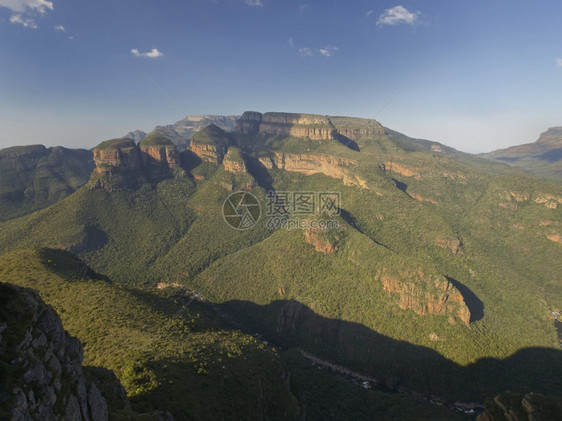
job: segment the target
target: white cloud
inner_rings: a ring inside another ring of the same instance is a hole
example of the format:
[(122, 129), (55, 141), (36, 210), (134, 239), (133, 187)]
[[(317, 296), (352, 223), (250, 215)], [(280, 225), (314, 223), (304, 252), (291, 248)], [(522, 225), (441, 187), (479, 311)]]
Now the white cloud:
[(35, 29), (39, 28), (32, 16), (40, 14), (45, 14), (49, 10), (53, 10), (53, 2), (46, 0), (0, 0), (0, 7), (8, 8), (13, 12), (9, 20), (13, 24), (17, 24), (27, 28)]
[(153, 58), (158, 58), (163, 56), (163, 52), (162, 54), (158, 49), (154, 48), (147, 52), (141, 53), (138, 49), (134, 48), (129, 51), (136, 57)]
[(39, 28), (38, 27), (34, 20), (30, 18), (26, 18), (19, 14), (12, 14), (9, 20), (13, 24), (18, 24), (23, 26), (27, 28), (35, 29)]
[(394, 7), (386, 10), (380, 15), (377, 21), (377, 25), (391, 25), (406, 24), (413, 25), (418, 22), (418, 18), (419, 12), (411, 12), (401, 5), (398, 5)]
[(52, 1), (44, 0), (0, 0), (0, 6), (8, 8), (14, 12), (18, 13), (22, 13), (27, 11), (28, 9), (32, 10), (37, 11), (42, 14), (47, 12), (47, 10), (53, 10), (54, 6)]
[(62, 25), (57, 25), (53, 28), (57, 31), (65, 32), (66, 30), (64, 26)]
[(297, 7), (299, 8), (299, 13), (302, 14), (310, 7), (308, 4), (301, 4)]
[(310, 48), (306, 47), (302, 47), (304, 48), (299, 48), (299, 54), (303, 57), (310, 57), (314, 56), (314, 53)]
[(312, 57), (318, 54), (325, 57), (331, 57), (335, 53), (340, 50), (339, 47), (335, 46), (328, 45), (327, 47), (321, 48), (312, 49), (307, 47), (299, 48), (298, 51), (301, 57)]
[(318, 52), (322, 55), (326, 57), (328, 57), (332, 56), (335, 52), (339, 51), (339, 48), (336, 46), (326, 46), (326, 47), (318, 49)]
[(288, 43), (291, 48), (294, 47), (294, 40), (291, 36), (291, 38), (289, 38)]
[(366, 12), (366, 17), (369, 17), (374, 14), (374, 11), (372, 10), (370, 10)]
[(562, 67), (562, 58), (557, 58), (556, 60), (556, 64), (558, 67)]
[(245, 2), (248, 6), (253, 7), (263, 7), (263, 4), (261, 0), (245, 0)]

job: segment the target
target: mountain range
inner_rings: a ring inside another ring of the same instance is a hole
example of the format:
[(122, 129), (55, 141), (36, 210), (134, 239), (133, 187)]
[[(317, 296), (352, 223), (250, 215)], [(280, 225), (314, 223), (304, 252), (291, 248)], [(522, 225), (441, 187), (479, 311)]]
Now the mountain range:
[[(129, 395), (135, 412), (168, 411), (176, 418), (217, 419), (231, 408), (240, 418), (297, 419), (420, 419), (451, 419), (467, 417), (487, 406), (482, 418), (541, 406), (556, 414), (558, 402), (546, 395), (562, 395), (562, 356), (555, 326), (562, 308), (562, 185), (490, 158), (462, 153), (436, 142), (410, 138), (372, 120), (309, 114), (245, 112), (241, 117), (203, 116), (156, 128), (153, 132), (108, 140), (84, 153), (82, 170), (88, 174), (63, 195), (26, 208), (4, 195), (13, 212), (0, 223), (0, 273), (6, 281), (38, 290), (42, 298), (56, 309), (69, 332), (83, 342), (86, 362), (113, 370)], [(551, 128), (535, 148), (518, 148), (521, 162), (543, 154), (555, 164), (557, 131)], [(166, 344), (160, 349), (142, 347), (143, 329), (156, 319), (151, 335), (158, 341), (164, 328)], [(38, 165), (30, 165), (23, 186), (38, 178)], [(43, 183), (60, 183), (60, 177), (48, 176)], [(85, 272), (68, 269), (79, 261)], [(493, 156), (515, 156), (513, 150)], [(184, 342), (198, 343), (196, 351)], [(244, 375), (250, 365), (256, 374)], [(55, 161), (51, 173), (63, 165)]]
[(562, 180), (562, 127), (554, 127), (541, 134), (538, 140), (534, 143), (525, 144), (495, 151), (481, 155), (510, 165), (524, 169), (528, 171), (553, 180)]

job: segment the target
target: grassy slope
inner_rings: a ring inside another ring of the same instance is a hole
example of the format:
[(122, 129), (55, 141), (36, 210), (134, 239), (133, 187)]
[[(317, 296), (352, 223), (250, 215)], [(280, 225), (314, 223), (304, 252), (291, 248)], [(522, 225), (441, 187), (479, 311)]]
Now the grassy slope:
[(35, 249), (13, 252), (0, 258), (0, 277), (4, 281), (38, 290), (42, 298), (58, 312), (66, 329), (81, 340), (85, 348), (84, 365), (96, 365), (114, 370), (130, 396), (135, 410), (146, 411), (157, 409), (170, 411), (178, 419), (293, 419), (301, 409), (309, 419), (370, 419), (373, 415), (380, 419), (394, 419), (397, 413), (404, 419), (419, 419), (420, 413), (429, 419), (463, 419), (449, 411), (410, 397), (363, 390), (356, 385), (327, 373), (315, 370), (296, 353), (287, 351), (281, 355), (272, 347), (250, 336), (225, 325), (207, 306), (191, 300), (176, 289), (153, 293), (118, 286), (89, 271), (86, 277), (76, 273), (80, 264), (72, 255), (59, 250)]
[(4, 256), (0, 262), (1, 280), (38, 290), (43, 299), (55, 308), (69, 333), (83, 341), (85, 352), (84, 365), (102, 366), (114, 370), (132, 399), (136, 410), (169, 410), (176, 418), (214, 419), (235, 416), (243, 419), (258, 418), (266, 414), (275, 419), (288, 419), (296, 412), (296, 401), (280, 379), (284, 369), (275, 350), (248, 335), (230, 329), (219, 323), (213, 315), (196, 303), (183, 307), (173, 300), (163, 295), (155, 295), (120, 287), (104, 281), (80, 277), (76, 271), (78, 263), (69, 255), (60, 251), (42, 249), (20, 251)]
[(72, 150), (60, 147), (48, 148), (38, 145), (36, 146), (17, 147), (0, 150), (0, 221), (13, 219), (46, 207), (64, 198), (82, 186), (87, 182), (94, 167), (91, 152), (86, 150)]
[[(259, 138), (251, 139), (236, 138), (237, 145), (246, 152), (266, 152), (271, 149), (333, 154), (357, 160), (356, 171), (368, 180), (372, 190), (343, 186), (341, 182), (321, 175), (307, 176), (270, 170), (277, 190), (334, 190), (342, 192), (342, 206), (352, 219), (336, 254), (324, 256), (305, 243), (301, 232), (268, 232), (263, 219), (255, 229), (242, 232), (232, 230), (223, 223), (220, 208), (229, 191), (220, 186), (224, 170), (205, 163), (192, 172), (203, 171), (206, 180), (195, 183), (188, 179), (172, 179), (131, 192), (110, 193), (85, 189), (44, 211), (1, 226), (0, 237), (3, 251), (38, 244), (60, 246), (82, 245), (81, 255), (96, 269), (128, 284), (154, 284), (159, 281), (179, 282), (197, 288), (216, 301), (245, 300), (266, 306), (279, 299), (298, 299), (321, 317), (358, 323), (393, 340), (404, 340), (433, 350), (455, 363), (465, 365), (486, 357), (507, 358), (524, 347), (555, 347), (556, 339), (552, 321), (548, 320), (549, 308), (560, 308), (562, 300), (560, 246), (545, 237), (560, 228), (562, 205), (553, 210), (533, 201), (546, 192), (562, 197), (561, 187), (519, 176), (502, 166), (448, 151), (443, 154), (427, 153), (429, 146), (386, 136), (359, 141), (361, 152), (351, 151), (339, 143)], [(425, 272), (450, 276), (471, 290), (483, 307), (483, 316), (468, 327), (448, 324), (446, 317), (421, 317), (393, 306), (373, 274), (383, 269), (405, 268), (414, 271), (423, 266)], [(373, 357), (360, 341), (351, 341), (350, 345), (332, 353), (311, 343), (311, 349), (363, 370), (385, 361), (385, 357)], [(391, 171), (383, 172), (378, 166), (391, 160), (411, 169), (415, 175), (404, 175)], [(463, 253), (455, 255), (437, 244), (440, 240), (461, 241)], [(511, 192), (530, 196), (518, 203)], [(412, 199), (415, 194), (434, 202)], [(254, 191), (263, 202), (263, 189)], [(432, 340), (429, 334), (436, 334), (441, 340)], [(281, 286), (286, 292), (281, 296), (278, 292)]]

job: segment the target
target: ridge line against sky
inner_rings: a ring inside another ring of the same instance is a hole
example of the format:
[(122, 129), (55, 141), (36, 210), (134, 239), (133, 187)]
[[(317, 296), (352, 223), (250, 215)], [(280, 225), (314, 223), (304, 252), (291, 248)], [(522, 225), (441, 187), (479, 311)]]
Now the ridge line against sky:
[(536, 140), (548, 127), (562, 125), (562, 32), (557, 21), (562, 14), (562, 2), (550, 0), (535, 3), (519, 0), (467, 1), (413, 0), (409, 1), (325, 0), (292, 1), (270, 0), (206, 0), (155, 2), (132, 0), (109, 1), (65, 0), (0, 0), (0, 117), (0, 147), (35, 143), (89, 148), (104, 140), (137, 129), (149, 131), (156, 125), (171, 124), (183, 117), (147, 82), (147, 73), (189, 114), (240, 114), (245, 110), (302, 112), (370, 118), (414, 73), (419, 77), (376, 118), (384, 125), (413, 137), (432, 139), (467, 152), (483, 152)]

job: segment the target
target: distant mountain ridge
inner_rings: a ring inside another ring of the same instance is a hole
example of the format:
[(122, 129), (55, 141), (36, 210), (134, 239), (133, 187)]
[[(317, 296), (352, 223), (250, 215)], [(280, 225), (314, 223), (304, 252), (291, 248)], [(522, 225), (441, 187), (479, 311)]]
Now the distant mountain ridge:
[(62, 147), (55, 147), (47, 148), (42, 145), (12, 147), (0, 150), (0, 221), (18, 217), (46, 207), (64, 198), (81, 187), (87, 182), (94, 167), (91, 151), (80, 149), (69, 149)]
[(538, 175), (562, 181), (562, 126), (549, 128), (546, 132), (542, 133), (537, 141), (533, 143), (519, 145), (493, 151), (489, 153), (481, 154), (481, 156), (498, 161), (527, 170)]
[[(235, 122), (241, 116), (233, 115), (228, 116), (218, 115), (191, 115), (184, 118), (171, 125), (157, 126), (149, 133), (151, 134), (164, 136), (173, 141), (177, 146), (180, 152), (184, 150), (189, 146), (191, 136), (211, 124), (215, 124), (222, 129), (228, 132), (234, 130)], [(138, 143), (148, 134), (139, 130), (127, 133), (124, 137), (132, 139)]]
[[(560, 247), (562, 243), (562, 187), (490, 159), (462, 153), (439, 143), (410, 138), (368, 119), (281, 112), (245, 112), (230, 132), (212, 123), (192, 135), (186, 150), (181, 151), (171, 138), (153, 132), (139, 143), (123, 138), (102, 142), (93, 151), (96, 166), (88, 183), (74, 194), (46, 209), (0, 225), (0, 251), (5, 252), (40, 246), (71, 250), (98, 272), (133, 289), (168, 284), (184, 286), (252, 329), (285, 348), (301, 350), (373, 378), (391, 390), (409, 389), (430, 398), (434, 394), (445, 399), (469, 399), (482, 403), (485, 398), (516, 387), (518, 392), (560, 393), (562, 377), (552, 370), (561, 357), (553, 319), (562, 307)], [(230, 195), (240, 190), (251, 193), (260, 204), (262, 215), (249, 230), (232, 229), (226, 218), (240, 216), (223, 213)], [(282, 196), (288, 204), (287, 218), (320, 219), (338, 223), (334, 229), (306, 227), (291, 230), (269, 225), (269, 200)], [(338, 195), (337, 212), (298, 213), (290, 203), (295, 192)], [(534, 354), (532, 370), (524, 361)], [(180, 135), (173, 126), (161, 129)]]

